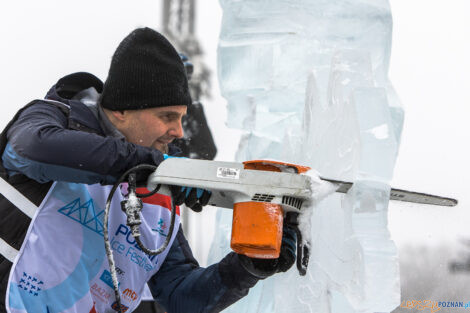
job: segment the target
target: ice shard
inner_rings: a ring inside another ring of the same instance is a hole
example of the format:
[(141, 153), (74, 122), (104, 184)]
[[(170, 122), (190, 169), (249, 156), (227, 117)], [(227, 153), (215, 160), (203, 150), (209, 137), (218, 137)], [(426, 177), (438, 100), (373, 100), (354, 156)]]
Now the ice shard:
[[(260, 282), (245, 299), (228, 308), (225, 312), (322, 312), (326, 313), (371, 312), (389, 312), (399, 305), (400, 291), (397, 251), (387, 228), (387, 211), (391, 180), (399, 145), (404, 115), (401, 106), (387, 75), (391, 48), (392, 18), (388, 0), (331, 0), (220, 0), (224, 12), (219, 44), (218, 63), (219, 80), (223, 95), (228, 101), (228, 126), (246, 130), (236, 156), (238, 161), (265, 158), (275, 158), (312, 167), (328, 178), (353, 181), (355, 186), (345, 195), (334, 194), (319, 203), (312, 215), (311, 225), (312, 251), (307, 275), (301, 278), (295, 269)], [(229, 251), (231, 211), (219, 211), (216, 233), (208, 261), (217, 261)]]

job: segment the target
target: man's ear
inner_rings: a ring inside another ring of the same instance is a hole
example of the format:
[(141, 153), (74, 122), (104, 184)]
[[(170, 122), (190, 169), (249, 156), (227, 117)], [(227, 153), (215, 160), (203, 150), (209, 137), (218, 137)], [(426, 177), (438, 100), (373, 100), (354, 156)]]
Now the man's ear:
[(109, 111), (109, 114), (111, 114), (115, 120), (122, 122), (124, 122), (125, 121), (127, 116), (126, 111)]
[(113, 124), (116, 126), (121, 125), (127, 121), (129, 113), (128, 111), (115, 111), (103, 108), (103, 110), (105, 114), (111, 122)]

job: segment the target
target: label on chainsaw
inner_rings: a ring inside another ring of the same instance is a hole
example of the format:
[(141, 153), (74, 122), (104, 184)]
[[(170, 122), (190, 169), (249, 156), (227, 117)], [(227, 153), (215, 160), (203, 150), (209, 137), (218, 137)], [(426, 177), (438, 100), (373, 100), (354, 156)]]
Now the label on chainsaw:
[(218, 167), (217, 172), (217, 177), (222, 178), (239, 179), (240, 173), (240, 169), (223, 167)]

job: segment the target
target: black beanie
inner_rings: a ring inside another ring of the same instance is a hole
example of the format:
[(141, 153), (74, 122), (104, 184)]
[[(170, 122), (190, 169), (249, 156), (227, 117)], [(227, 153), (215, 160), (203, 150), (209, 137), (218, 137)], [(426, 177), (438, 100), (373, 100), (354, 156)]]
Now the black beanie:
[(103, 89), (100, 102), (102, 107), (112, 110), (131, 110), (178, 105), (191, 105), (191, 100), (186, 73), (183, 63), (179, 55), (167, 39), (159, 33), (149, 28), (141, 28), (133, 31), (120, 43), (113, 56), (108, 76)]

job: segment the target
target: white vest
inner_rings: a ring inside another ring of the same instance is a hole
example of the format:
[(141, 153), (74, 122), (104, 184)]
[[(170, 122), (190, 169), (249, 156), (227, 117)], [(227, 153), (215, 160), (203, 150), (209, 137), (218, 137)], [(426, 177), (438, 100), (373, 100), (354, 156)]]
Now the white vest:
[[(6, 300), (7, 311), (14, 313), (21, 312), (81, 312), (94, 312), (98, 313), (115, 312), (116, 305), (108, 263), (105, 253), (103, 237), (103, 221), (105, 205), (111, 186), (89, 185), (60, 182), (55, 182), (51, 188), (35, 215), (28, 230), (25, 240), (13, 265), (10, 274)], [(178, 207), (173, 235), (167, 248), (161, 255), (149, 257), (139, 249), (126, 224), (126, 216), (121, 210), (120, 203), (124, 197), (118, 190), (114, 195), (109, 217), (109, 236), (118, 273), (120, 295), (124, 311), (132, 312), (139, 304), (147, 281), (157, 272), (165, 259), (177, 233), (180, 222)], [(144, 200), (144, 206), (141, 213), (142, 223), (140, 227), (143, 242), (149, 249), (157, 249), (165, 240), (169, 230), (171, 201), (170, 197), (157, 194)]]

